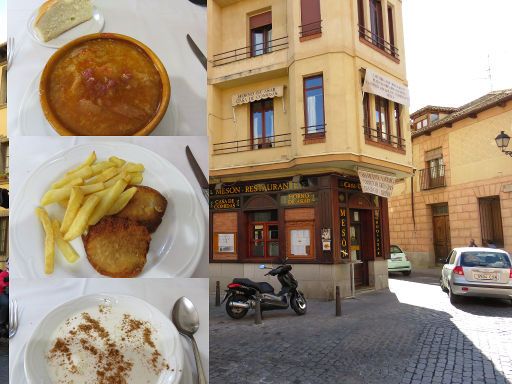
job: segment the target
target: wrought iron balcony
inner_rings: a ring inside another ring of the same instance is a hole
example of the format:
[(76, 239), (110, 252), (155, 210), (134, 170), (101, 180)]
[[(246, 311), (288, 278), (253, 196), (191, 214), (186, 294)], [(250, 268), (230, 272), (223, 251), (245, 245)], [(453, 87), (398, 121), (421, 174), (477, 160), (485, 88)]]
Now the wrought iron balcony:
[(405, 139), (389, 133), (369, 127), (363, 127), (366, 140), (372, 141), (395, 148), (405, 151), (406, 147), (405, 146)]
[(212, 62), (213, 66), (219, 66), (263, 55), (289, 48), (288, 47), (288, 36), (283, 37), (261, 43), (255, 44), (214, 55)]
[(399, 59), (399, 55), (398, 48), (386, 41), (383, 37), (376, 34), (370, 30), (366, 29), (363, 25), (358, 25), (359, 29), (359, 34), (360, 38), (370, 43), (379, 49), (392, 56), (397, 59)]
[(325, 137), (326, 131), (326, 124), (322, 124), (318, 125), (302, 127), (300, 128), (305, 131), (303, 132), (304, 139), (318, 138), (322, 138)]
[(299, 26), (299, 36), (302, 38), (314, 35), (320, 34), (322, 31), (322, 20), (321, 20), (306, 24), (304, 24)]
[(436, 166), (419, 170), (420, 184), (420, 190), (427, 190), (446, 186), (445, 173), (445, 166), (443, 165)]
[(289, 133), (277, 135), (259, 138), (231, 141), (218, 143), (213, 144), (213, 154), (224, 154), (248, 151), (261, 149), (283, 147), (291, 145), (291, 134)]

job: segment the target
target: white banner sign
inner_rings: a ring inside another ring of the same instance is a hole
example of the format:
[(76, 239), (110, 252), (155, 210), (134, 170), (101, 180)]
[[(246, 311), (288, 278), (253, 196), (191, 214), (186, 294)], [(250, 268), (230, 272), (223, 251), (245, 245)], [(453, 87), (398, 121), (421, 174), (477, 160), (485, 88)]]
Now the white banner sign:
[(380, 196), (388, 198), (391, 196), (396, 179), (395, 177), (380, 174), (362, 170), (358, 170), (358, 173), (363, 193), (369, 193)]
[(363, 91), (369, 93), (374, 94), (406, 106), (409, 106), (410, 102), (409, 96), (409, 92), (407, 87), (385, 76), (379, 74), (370, 69), (366, 69), (366, 72), (363, 87)]
[(283, 97), (283, 92), (284, 86), (278, 86), (254, 91), (237, 94), (232, 96), (232, 105), (233, 107), (244, 104), (259, 100), (277, 97)]

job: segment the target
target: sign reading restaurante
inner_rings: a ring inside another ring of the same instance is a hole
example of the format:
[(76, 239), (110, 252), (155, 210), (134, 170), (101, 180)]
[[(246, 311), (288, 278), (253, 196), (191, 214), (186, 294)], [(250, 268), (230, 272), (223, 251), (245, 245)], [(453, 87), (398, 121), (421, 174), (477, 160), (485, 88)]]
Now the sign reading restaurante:
[(210, 196), (230, 195), (243, 194), (241, 193), (275, 192), (291, 190), (298, 190), (302, 188), (300, 183), (296, 183), (292, 181), (284, 181), (286, 182), (262, 183), (250, 183), (243, 185), (238, 185), (224, 186), (219, 189), (214, 188), (210, 187)]

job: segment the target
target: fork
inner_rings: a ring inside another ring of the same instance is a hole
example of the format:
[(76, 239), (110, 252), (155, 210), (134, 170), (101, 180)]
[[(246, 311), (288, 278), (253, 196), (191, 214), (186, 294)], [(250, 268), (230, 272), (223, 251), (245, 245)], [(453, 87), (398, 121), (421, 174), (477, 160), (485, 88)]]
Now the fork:
[(13, 337), (16, 333), (18, 328), (18, 308), (16, 299), (12, 300), (10, 300), (9, 307), (9, 338)]
[(7, 43), (7, 69), (8, 71), (13, 61), (15, 46), (15, 41), (14, 37), (9, 37)]

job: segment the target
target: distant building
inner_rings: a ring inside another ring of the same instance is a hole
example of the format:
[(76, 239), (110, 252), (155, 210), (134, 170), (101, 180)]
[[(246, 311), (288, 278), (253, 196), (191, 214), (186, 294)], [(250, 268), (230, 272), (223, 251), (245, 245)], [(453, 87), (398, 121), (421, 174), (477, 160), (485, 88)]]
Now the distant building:
[(224, 285), (234, 277), (245, 277), (260, 280), (266, 279), (258, 268), (260, 263), (275, 263), (287, 257), (307, 297), (333, 297), (336, 284), (341, 287), (343, 295), (349, 295), (351, 287), (350, 263), (355, 263), (354, 281), (356, 286), (387, 287), (387, 261), (389, 253), (388, 199), (384, 197), (361, 191), (361, 175), (407, 177), (413, 173), (410, 139), (401, 0), (361, 0), (339, 1), (302, 0), (212, 0), (208, 5), (208, 131), (210, 142), (210, 273), (212, 284), (218, 279)]
[(404, 248), (411, 259), (413, 266), (422, 267), (443, 263), (451, 247), (466, 246), (472, 237), (479, 246), (491, 242), (500, 248), (512, 251), (512, 158), (503, 154), (498, 148), (494, 139), (503, 129), (512, 137), (512, 89), (490, 93), (458, 108), (428, 106), (411, 114), (412, 127), (411, 131), (414, 167), (418, 170), (413, 178), (406, 178), (395, 186), (393, 195), (389, 202), (390, 228), (391, 242)]

